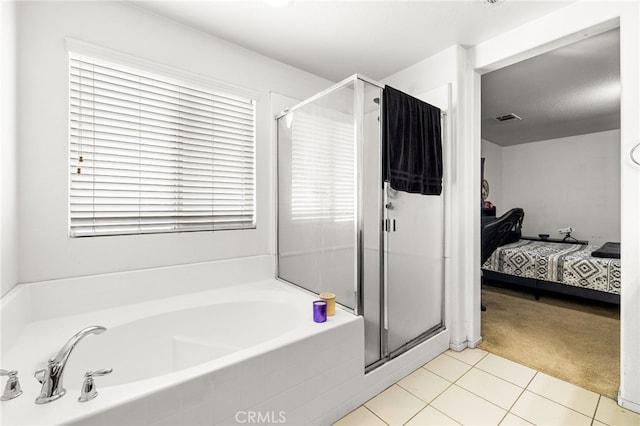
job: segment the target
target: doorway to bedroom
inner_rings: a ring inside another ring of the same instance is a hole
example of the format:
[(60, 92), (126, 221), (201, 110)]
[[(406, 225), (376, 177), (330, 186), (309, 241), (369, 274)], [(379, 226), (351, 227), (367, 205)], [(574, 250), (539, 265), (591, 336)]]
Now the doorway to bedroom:
[(521, 207), (524, 211), (520, 240), (499, 247), (483, 266), (482, 302), (488, 309), (481, 314), (481, 348), (592, 391), (615, 398), (619, 387), (620, 355), (620, 264), (614, 253), (605, 253), (605, 257), (593, 257), (591, 253), (606, 245), (610, 248), (620, 241), (620, 29), (613, 29), (483, 75), (481, 79), (482, 179), (482, 224), (491, 223), (513, 208)]

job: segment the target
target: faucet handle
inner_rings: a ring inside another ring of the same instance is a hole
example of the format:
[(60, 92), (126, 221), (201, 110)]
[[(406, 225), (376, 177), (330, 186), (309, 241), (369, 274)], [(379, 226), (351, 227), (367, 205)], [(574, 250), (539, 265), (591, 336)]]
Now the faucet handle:
[(84, 380), (81, 389), (81, 393), (78, 399), (79, 402), (85, 402), (90, 400), (96, 397), (98, 393), (96, 390), (95, 384), (93, 376), (103, 376), (110, 373), (114, 370), (111, 368), (92, 371), (87, 371), (84, 376)]
[(53, 368), (55, 364), (55, 361), (53, 357), (47, 361), (47, 365), (45, 368), (38, 370), (34, 372), (34, 377), (42, 384), (44, 383), (46, 375), (47, 375), (47, 370), (49, 370)]
[(43, 369), (39, 370), (38, 369), (35, 373), (34, 371), (34, 376), (41, 384), (44, 382), (44, 378), (46, 370), (47, 369)]
[(85, 373), (85, 377), (90, 376), (103, 376), (109, 374), (113, 372), (113, 370), (112, 368), (108, 368), (106, 369), (102, 369), (93, 371), (89, 371)]
[(7, 384), (6, 385), (3, 394), (0, 398), (0, 401), (5, 401), (13, 399), (19, 396), (23, 393), (17, 376), (19, 371), (13, 370), (8, 371), (0, 368), (0, 376), (8, 376)]

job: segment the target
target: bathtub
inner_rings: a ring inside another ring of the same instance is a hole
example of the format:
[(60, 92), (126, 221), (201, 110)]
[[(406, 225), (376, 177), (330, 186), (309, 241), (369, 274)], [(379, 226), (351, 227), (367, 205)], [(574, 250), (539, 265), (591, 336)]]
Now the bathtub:
[[(343, 406), (362, 385), (364, 365), (363, 323), (361, 318), (341, 309), (325, 323), (314, 323), (312, 319), (312, 295), (279, 281), (268, 279), (230, 284), (217, 283), (202, 291), (203, 285), (177, 285), (185, 290), (167, 292), (168, 285), (147, 283), (150, 296), (155, 288), (163, 297), (151, 296), (144, 300), (135, 296), (117, 299), (98, 309), (91, 303), (104, 304), (104, 301), (87, 301), (88, 309), (79, 298), (73, 303), (63, 294), (58, 313), (48, 305), (41, 307), (52, 311), (37, 315), (38, 301), (56, 303), (37, 291), (52, 291), (53, 287), (29, 286), (19, 289), (27, 293), (3, 300), (2, 368), (18, 370), (23, 392), (19, 398), (1, 403), (3, 425), (61, 424), (100, 425), (295, 424), (319, 424), (334, 420), (352, 407)], [(42, 387), (32, 375), (75, 333), (90, 324), (107, 327), (105, 334), (86, 336), (71, 353), (64, 376), (65, 396), (48, 404), (37, 405), (33, 402)], [(88, 403), (77, 402), (84, 372), (112, 367), (112, 374), (94, 378), (99, 395)], [(81, 293), (94, 283), (57, 283)], [(22, 314), (22, 325), (9, 329), (6, 321)], [(91, 293), (97, 297), (105, 287), (98, 283)], [(19, 313), (21, 305), (30, 309), (31, 314)]]
[[(19, 285), (0, 299), (0, 368), (18, 370), (23, 394), (16, 399), (0, 402), (0, 425), (76, 425), (80, 426), (151, 425), (251, 425), (255, 424), (312, 425), (331, 424), (389, 386), (446, 350), (450, 341), (449, 330), (444, 331), (369, 373), (364, 374), (364, 324), (362, 318), (340, 309), (326, 323), (313, 323), (311, 304), (315, 296), (271, 277), (275, 276), (273, 255), (243, 258), (56, 280)], [(33, 375), (76, 332), (90, 325), (100, 325), (108, 328), (104, 334), (88, 336), (79, 343), (70, 355), (64, 376), (65, 397), (40, 406), (33, 403), (42, 388)], [(113, 367), (113, 374), (95, 378), (98, 397), (83, 404), (77, 401), (85, 371)]]

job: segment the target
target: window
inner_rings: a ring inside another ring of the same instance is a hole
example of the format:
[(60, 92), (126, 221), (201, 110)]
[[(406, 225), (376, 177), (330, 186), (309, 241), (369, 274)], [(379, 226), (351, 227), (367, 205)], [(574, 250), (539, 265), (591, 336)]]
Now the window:
[(331, 220), (336, 222), (353, 221), (355, 209), (355, 138), (353, 116), (329, 109), (321, 109), (312, 112), (296, 111), (292, 124), (291, 216), (293, 220)]
[(230, 229), (255, 228), (255, 101), (107, 62), (70, 53), (70, 233), (72, 237)]

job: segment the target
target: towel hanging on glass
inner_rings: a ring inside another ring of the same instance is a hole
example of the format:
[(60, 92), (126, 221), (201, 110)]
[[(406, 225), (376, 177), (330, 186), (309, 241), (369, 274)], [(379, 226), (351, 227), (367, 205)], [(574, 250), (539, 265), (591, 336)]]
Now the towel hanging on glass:
[(391, 188), (400, 191), (430, 195), (440, 195), (442, 190), (443, 162), (442, 158), (441, 115), (440, 109), (389, 86), (385, 86), (383, 94), (383, 109), (382, 113), (383, 121), (383, 174), (384, 180), (390, 183)]

